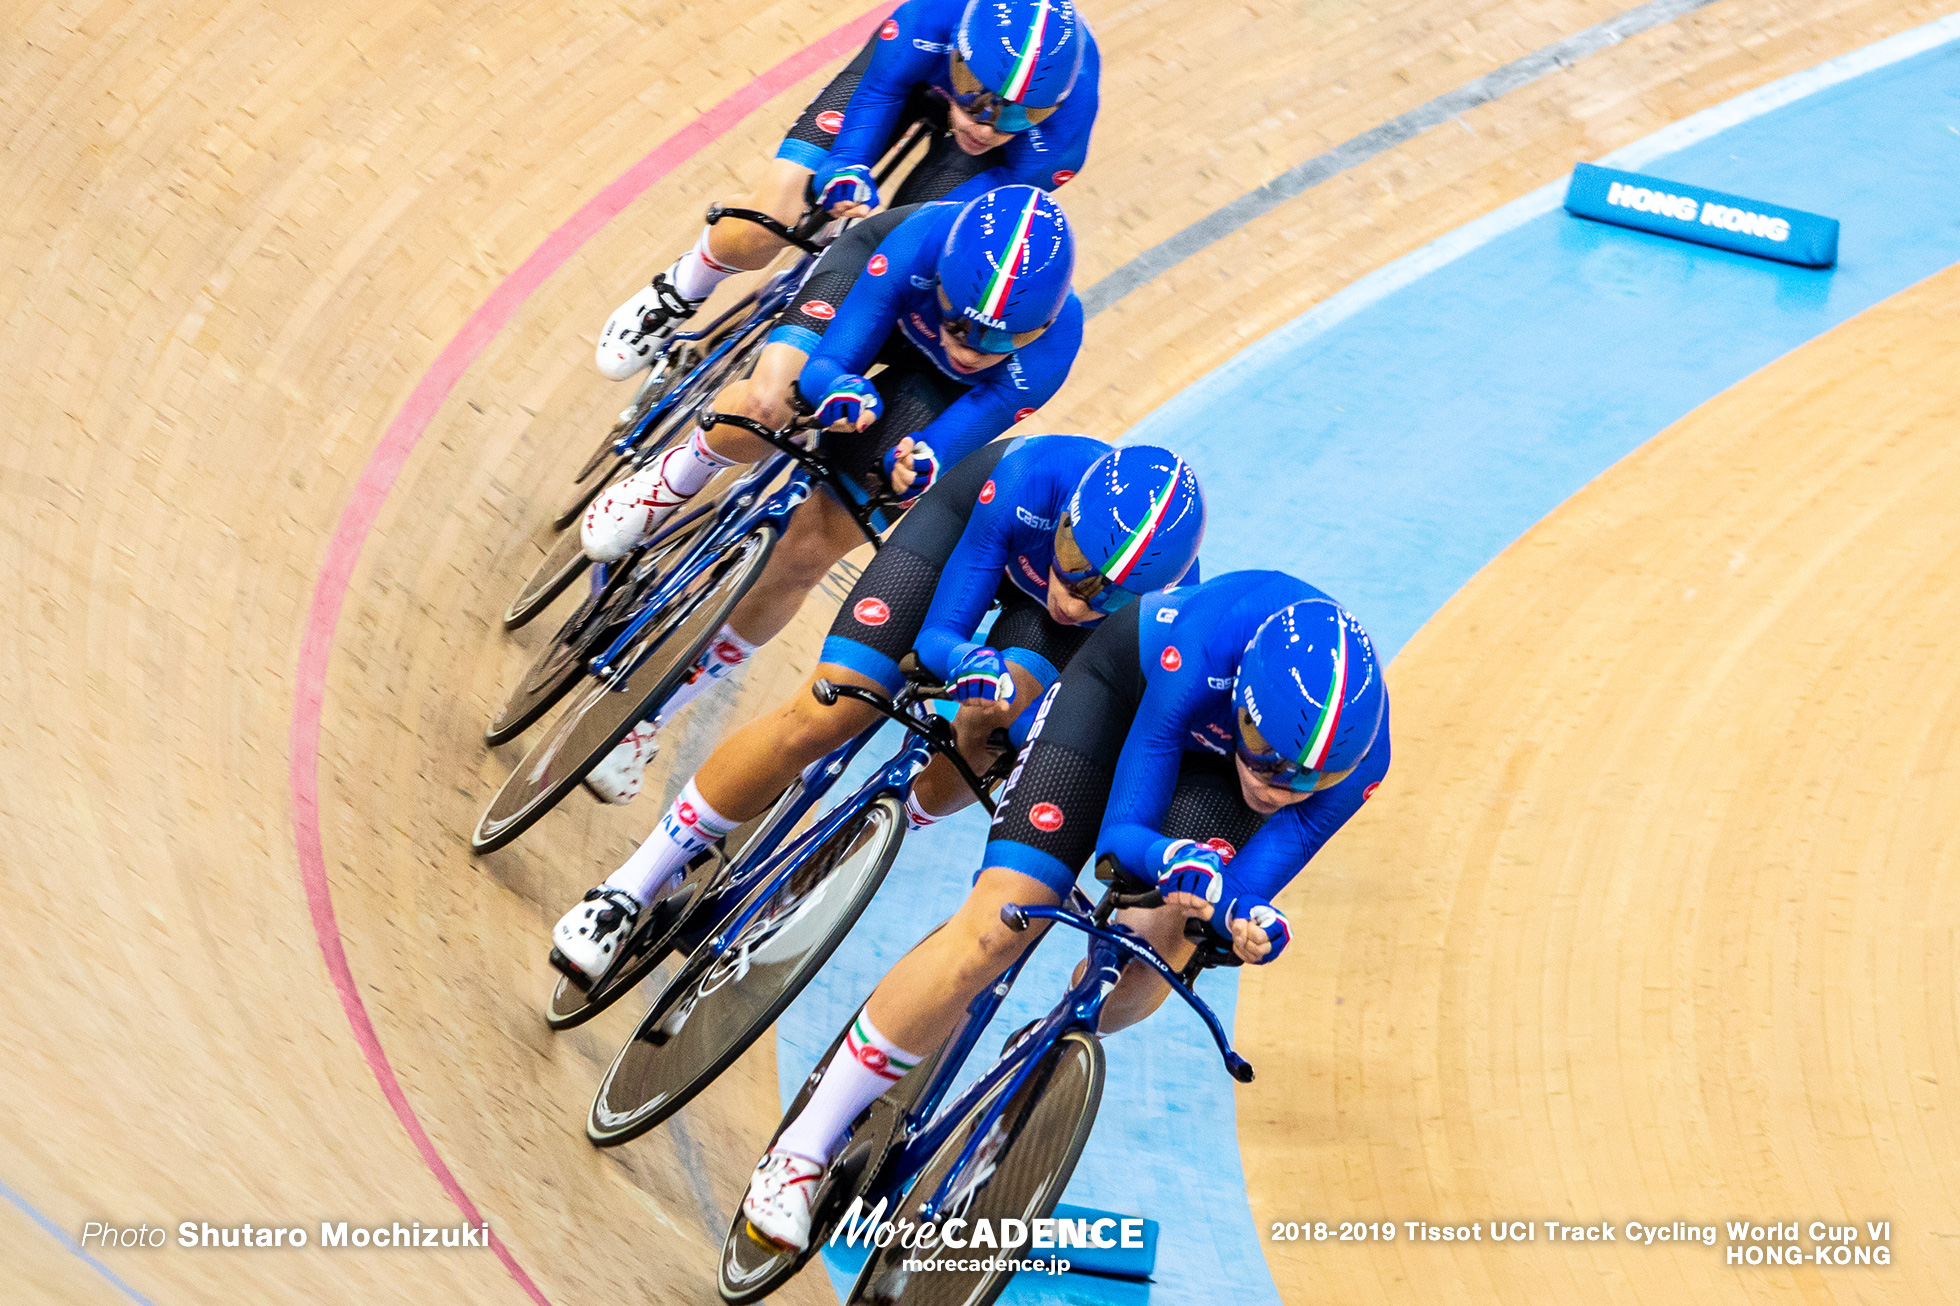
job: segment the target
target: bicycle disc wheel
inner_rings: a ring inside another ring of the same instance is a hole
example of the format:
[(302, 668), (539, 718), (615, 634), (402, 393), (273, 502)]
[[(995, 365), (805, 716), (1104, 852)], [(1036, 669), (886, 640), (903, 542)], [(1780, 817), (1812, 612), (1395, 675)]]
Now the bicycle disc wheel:
[(616, 1058), (594, 1098), (587, 1125), (587, 1137), (600, 1147), (618, 1145), (641, 1135), (680, 1109), (765, 1032), (834, 951), (867, 905), (895, 857), (905, 828), (898, 798), (885, 792), (871, 801), (779, 883), (759, 883), (743, 907), (767, 894), (761, 910), (718, 955), (705, 940), (654, 1004)]
[[(1074, 1030), (1057, 1040), (1001, 1113), (966, 1166), (938, 1218), (989, 1219), (997, 1230), (1004, 1219), (1031, 1221), (1051, 1216), (1086, 1143), (1100, 1100), (1104, 1070), (1101, 1046), (1086, 1031)], [(851, 1306), (986, 1306), (996, 1300), (1013, 1274), (1009, 1271), (935, 1268), (907, 1272), (903, 1263), (921, 1254), (893, 1243), (872, 1251), (846, 1302)], [(892, 1219), (917, 1221), (924, 1205), (946, 1178), (995, 1094), (978, 1102), (926, 1164)], [(1014, 1258), (1016, 1251), (972, 1253), (973, 1261)]]
[(472, 850), (479, 854), (495, 851), (518, 836), (581, 782), (588, 773), (637, 724), (655, 711), (692, 669), (706, 645), (761, 572), (777, 537), (774, 526), (764, 525), (747, 535), (670, 603), (620, 661), (632, 671), (602, 679), (588, 677), (553, 724), (522, 759), (483, 813), (472, 836)]

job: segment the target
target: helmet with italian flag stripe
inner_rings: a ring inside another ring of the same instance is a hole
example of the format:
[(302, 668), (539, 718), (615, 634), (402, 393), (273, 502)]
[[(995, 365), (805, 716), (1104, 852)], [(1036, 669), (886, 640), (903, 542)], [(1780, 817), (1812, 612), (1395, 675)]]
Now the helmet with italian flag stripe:
[(966, 319), (986, 332), (1016, 334), (1041, 331), (1059, 315), (1070, 293), (1075, 252), (1073, 235), (1061, 210), (1048, 194), (1030, 185), (1011, 185), (992, 190), (965, 205), (947, 235), (937, 261), (941, 313)]
[(1056, 536), (1055, 566), (1056, 576), (1100, 612), (1109, 612), (1150, 591), (1177, 584), (1197, 560), (1205, 529), (1206, 509), (1198, 479), (1188, 464), (1167, 449), (1149, 445), (1131, 445), (1112, 450), (1092, 463), (1074, 489)]
[(1321, 791), (1341, 782), (1366, 757), (1379, 729), (1387, 696), (1371, 640), (1356, 619), (1332, 599), (1321, 597), (1290, 604), (1264, 621), (1244, 650), (1234, 685), (1234, 704), (1240, 760), (1264, 783), (1301, 792)]
[(984, 88), (1010, 102), (1034, 109), (1057, 105), (1067, 96), (1082, 66), (1085, 45), (1072, 0), (970, 0), (963, 12), (954, 36), (954, 49)]

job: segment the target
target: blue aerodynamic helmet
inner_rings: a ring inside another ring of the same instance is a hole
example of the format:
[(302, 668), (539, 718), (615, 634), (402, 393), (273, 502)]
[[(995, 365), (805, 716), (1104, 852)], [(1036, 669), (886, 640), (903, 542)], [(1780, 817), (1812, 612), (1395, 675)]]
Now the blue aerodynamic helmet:
[(1332, 600), (1323, 597), (1294, 603), (1269, 617), (1255, 633), (1242, 656), (1233, 690), (1240, 759), (1266, 783), (1304, 793), (1329, 788), (1346, 778), (1368, 753), (1379, 729), (1386, 699), (1382, 674), (1370, 638), (1354, 617)]
[(1117, 611), (1147, 592), (1177, 584), (1196, 562), (1204, 534), (1206, 513), (1202, 491), (1193, 470), (1169, 450), (1154, 446), (1136, 445), (1112, 450), (1095, 461), (1079, 481), (1055, 535), (1055, 574), (1074, 596), (1102, 614)]
[(1075, 252), (1073, 235), (1060, 208), (1047, 193), (1028, 185), (1008, 185), (988, 192), (965, 205), (946, 237), (937, 261), (939, 307), (951, 334), (985, 353), (1007, 353), (1031, 343), (1059, 315), (1070, 293)]
[(975, 118), (1009, 132), (1021, 131), (1044, 118), (1069, 94), (1084, 58), (1084, 40), (1072, 0), (970, 0), (955, 31), (951, 71), (956, 101)]

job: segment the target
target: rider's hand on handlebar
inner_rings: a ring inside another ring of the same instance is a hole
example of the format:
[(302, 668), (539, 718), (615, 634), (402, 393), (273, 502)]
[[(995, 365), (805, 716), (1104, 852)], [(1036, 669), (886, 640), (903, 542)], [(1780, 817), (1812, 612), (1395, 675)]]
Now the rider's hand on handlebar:
[(928, 443), (906, 437), (884, 456), (883, 468), (894, 492), (905, 502), (915, 499), (934, 483), (940, 468), (938, 457)]
[(1264, 964), (1275, 960), (1290, 942), (1290, 924), (1284, 914), (1262, 897), (1240, 896), (1225, 907), (1225, 916), (1229, 923), (1234, 952), (1244, 961), (1253, 964)]
[(1184, 909), (1186, 915), (1210, 922), (1223, 888), (1223, 860), (1217, 851), (1188, 839), (1160, 840), (1152, 849), (1158, 870), (1157, 886), (1166, 904)]
[(833, 219), (851, 219), (868, 217), (879, 205), (880, 197), (871, 169), (863, 165), (847, 165), (821, 176), (819, 182), (819, 206), (825, 209)]
[(865, 430), (877, 420), (882, 410), (882, 400), (873, 382), (860, 375), (847, 373), (836, 378), (817, 405), (815, 425), (826, 430), (844, 432)]

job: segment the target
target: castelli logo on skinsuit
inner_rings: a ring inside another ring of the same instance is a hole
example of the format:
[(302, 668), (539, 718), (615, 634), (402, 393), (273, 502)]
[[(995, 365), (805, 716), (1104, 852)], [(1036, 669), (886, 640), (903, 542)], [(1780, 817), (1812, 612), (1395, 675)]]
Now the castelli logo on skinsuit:
[(844, 116), (842, 112), (833, 110), (820, 113), (815, 120), (815, 124), (819, 129), (827, 134), (836, 135), (844, 124)]
[(978, 496), (978, 502), (982, 504), (991, 503), (996, 493), (996, 483), (990, 478), (984, 485)]
[(1236, 855), (1236, 848), (1228, 841), (1220, 837), (1214, 837), (1204, 841), (1204, 846), (1208, 847), (1217, 852), (1222, 863), (1229, 864)]
[(1065, 184), (1077, 174), (1072, 170), (1059, 170), (1052, 174), (1053, 183), (1057, 186)]
[(1182, 665), (1181, 653), (1174, 644), (1165, 647), (1160, 657), (1160, 664), (1165, 670), (1174, 672), (1180, 669)]
[(677, 816), (682, 824), (691, 828), (697, 824), (698, 818), (698, 812), (688, 803), (682, 800), (677, 807)]
[(810, 300), (801, 305), (801, 311), (810, 317), (825, 321), (831, 320), (835, 315), (835, 307), (825, 301), (819, 300)]
[(1034, 415), (1038, 409), (1031, 407), (1024, 407), (1017, 411), (1014, 418), (1016, 422), (1022, 421)]
[(889, 19), (881, 26), (879, 34), (882, 40), (891, 40), (899, 34), (899, 26), (895, 19)]
[(876, 276), (883, 276), (889, 267), (887, 258), (881, 254), (874, 254), (867, 264), (866, 270), (869, 275)]
[(889, 620), (891, 613), (888, 604), (878, 597), (868, 597), (860, 600), (854, 607), (853, 614), (860, 623), (870, 626), (881, 626)]
[(1371, 798), (1375, 792), (1380, 786), (1381, 782), (1377, 781), (1369, 784), (1364, 790), (1362, 797), (1364, 802)]
[(866, 1068), (876, 1072), (883, 1072), (889, 1067), (890, 1057), (879, 1048), (867, 1044), (858, 1048), (858, 1059)]
[(1030, 823), (1040, 830), (1046, 832), (1052, 832), (1059, 829), (1064, 823), (1065, 818), (1061, 809), (1053, 803), (1037, 803), (1030, 809), (1029, 816)]

